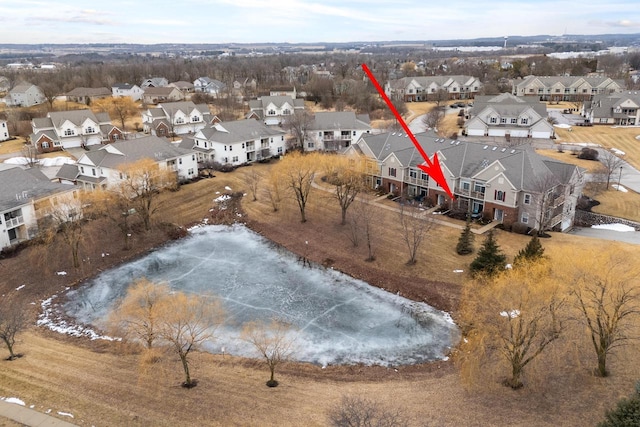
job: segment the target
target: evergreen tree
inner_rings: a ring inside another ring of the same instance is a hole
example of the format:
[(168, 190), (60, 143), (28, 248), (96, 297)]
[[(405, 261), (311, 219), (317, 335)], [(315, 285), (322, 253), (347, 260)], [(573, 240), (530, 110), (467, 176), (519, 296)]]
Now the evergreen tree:
[(524, 248), (520, 250), (514, 259), (514, 264), (524, 261), (535, 261), (541, 259), (544, 255), (544, 249), (541, 244), (540, 240), (535, 233), (533, 236)]
[(457, 244), (456, 249), (457, 254), (462, 255), (469, 254), (473, 252), (473, 235), (471, 232), (470, 223), (471, 222), (467, 221), (466, 225), (462, 232), (460, 236)]
[(616, 408), (606, 411), (605, 419), (606, 420), (598, 424), (598, 427), (628, 427), (640, 425), (640, 382), (636, 386), (636, 392), (629, 398), (624, 398), (619, 401)]
[(503, 270), (505, 266), (506, 256), (501, 252), (497, 243), (494, 237), (493, 230), (490, 230), (485, 239), (479, 251), (477, 257), (471, 262), (470, 269), (472, 274), (484, 273), (488, 275), (494, 275)]

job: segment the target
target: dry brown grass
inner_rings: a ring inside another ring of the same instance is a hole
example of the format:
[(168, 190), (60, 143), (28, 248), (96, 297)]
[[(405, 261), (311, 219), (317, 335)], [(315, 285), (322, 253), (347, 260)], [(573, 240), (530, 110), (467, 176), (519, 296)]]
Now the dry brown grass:
[(567, 163), (575, 165), (585, 169), (590, 173), (594, 172), (603, 167), (599, 161), (594, 161), (579, 159), (575, 153), (571, 151), (567, 150), (560, 152), (555, 149), (539, 149), (535, 151), (544, 156)]
[(16, 139), (11, 140), (0, 143), (0, 155), (4, 155), (16, 153), (19, 153), (24, 149), (25, 139), (21, 137), (16, 137)]
[[(640, 374), (637, 351), (620, 352), (612, 361), (610, 379), (597, 380), (589, 376), (586, 368), (574, 368), (572, 360), (566, 361), (566, 369), (544, 374), (545, 382), (516, 392), (497, 386), (467, 391), (450, 361), (395, 369), (356, 366), (322, 368), (305, 364), (289, 363), (275, 374), (282, 384), (274, 389), (267, 388), (268, 371), (260, 362), (233, 357), (195, 353), (193, 360), (193, 374), (200, 382), (196, 388), (187, 391), (178, 386), (182, 378), (178, 360), (168, 356), (154, 366), (141, 365), (139, 356), (117, 344), (64, 337), (36, 328), (22, 336), (17, 349), (26, 356), (13, 362), (0, 361), (0, 395), (19, 397), (39, 411), (62, 411), (74, 414), (73, 422), (82, 425), (130, 425), (319, 426), (326, 425), (326, 412), (345, 395), (364, 395), (400, 408), (413, 425), (457, 425), (474, 426), (503, 425), (524, 426), (589, 425), (602, 418), (603, 410), (629, 391)], [(320, 190), (313, 190), (307, 223), (301, 224), (293, 203), (288, 201), (280, 212), (274, 214), (262, 196), (256, 203), (245, 198), (243, 204), (252, 224), (270, 238), (294, 250), (303, 248), (305, 240), (309, 241), (308, 257), (320, 262), (332, 257), (335, 268), (358, 272), (375, 278), (376, 284), (426, 298), (439, 294), (448, 295), (446, 303), (453, 304), (464, 275), (452, 273), (452, 269), (465, 268), (472, 258), (456, 256), (454, 249), (460, 231), (439, 225), (431, 231), (414, 267), (405, 266), (407, 254), (396, 228), (393, 213), (380, 209), (375, 263), (365, 263), (365, 248), (353, 248), (340, 227), (337, 203)], [(236, 191), (246, 191), (243, 178), (250, 168), (241, 168), (232, 173), (184, 186), (177, 192), (162, 195), (168, 204), (162, 210), (162, 221), (182, 223), (199, 221), (206, 216), (213, 198), (227, 186)], [(40, 300), (75, 280), (75, 273), (64, 278), (53, 273), (62, 266), (57, 258), (47, 263), (29, 262), (28, 251), (2, 262), (3, 278), (11, 283), (0, 283), (0, 292), (14, 291), (17, 282), (28, 285), (19, 292), (39, 289), (38, 293), (26, 294), (26, 303)], [(566, 235), (554, 234), (542, 243), (568, 255), (563, 262), (570, 262), (572, 247), (597, 244), (604, 250), (613, 243)], [(497, 231), (497, 241), (510, 258), (527, 242), (527, 237)], [(98, 229), (85, 250), (98, 257), (114, 239)], [(125, 255), (112, 244), (110, 249), (113, 259)], [(271, 165), (256, 165), (264, 174)], [(40, 275), (41, 266), (48, 267), (47, 275)], [(105, 267), (96, 264), (88, 267), (87, 271)]]
[(614, 216), (640, 222), (640, 195), (632, 190), (626, 192), (618, 191), (612, 188), (608, 190), (595, 192), (589, 186), (584, 193), (601, 203), (591, 209), (594, 212)]
[(635, 138), (640, 135), (640, 127), (621, 127), (601, 126), (581, 127), (573, 126), (572, 130), (556, 128), (557, 139), (556, 143), (593, 143), (601, 145), (606, 148), (615, 148), (626, 153), (624, 159), (640, 170), (640, 141)]

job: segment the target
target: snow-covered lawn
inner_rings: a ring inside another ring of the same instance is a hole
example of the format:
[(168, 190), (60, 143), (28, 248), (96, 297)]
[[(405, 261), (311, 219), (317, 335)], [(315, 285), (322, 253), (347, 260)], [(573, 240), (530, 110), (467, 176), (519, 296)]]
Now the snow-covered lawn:
[[(61, 157), (43, 158), (38, 160), (39, 165), (45, 167), (61, 166), (65, 164), (74, 164), (77, 162), (72, 159), (68, 157), (59, 156)], [(13, 157), (8, 159), (3, 162), (9, 164), (23, 165), (27, 165), (30, 163), (30, 159), (23, 157)]]
[(612, 187), (618, 191), (620, 191), (626, 193), (629, 191), (623, 186), (616, 184), (612, 184)]

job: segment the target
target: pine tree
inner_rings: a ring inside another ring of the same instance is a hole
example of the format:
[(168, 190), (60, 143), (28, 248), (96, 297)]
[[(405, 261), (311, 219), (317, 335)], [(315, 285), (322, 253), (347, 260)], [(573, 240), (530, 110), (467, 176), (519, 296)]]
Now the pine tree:
[(617, 427), (636, 426), (640, 425), (640, 383), (636, 383), (636, 392), (631, 397), (622, 399), (617, 403), (617, 407), (606, 411), (605, 419), (606, 420), (598, 424), (598, 427)]
[(469, 254), (473, 252), (473, 240), (474, 236), (471, 232), (470, 223), (471, 222), (467, 221), (466, 225), (462, 232), (460, 236), (457, 244), (456, 249), (457, 254), (462, 255)]
[(544, 255), (544, 249), (537, 235), (534, 234), (533, 236), (524, 248), (520, 250), (514, 259), (514, 264), (524, 261), (535, 261), (541, 259)]
[(472, 274), (484, 273), (491, 276), (503, 270), (505, 266), (506, 256), (501, 252), (497, 243), (494, 237), (493, 230), (490, 230), (485, 239), (479, 251), (477, 257), (471, 262), (470, 269)]

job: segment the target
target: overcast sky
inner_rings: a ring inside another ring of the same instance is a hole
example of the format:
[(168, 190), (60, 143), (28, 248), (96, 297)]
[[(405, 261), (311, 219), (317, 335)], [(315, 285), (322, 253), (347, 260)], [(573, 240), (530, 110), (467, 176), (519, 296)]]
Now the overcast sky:
[(0, 43), (146, 43), (304, 42), (325, 42), (464, 39), (482, 37), (501, 37), (510, 35), (640, 33), (640, 9), (638, 0), (582, 1), (540, 0), (502, 0), (486, 1), (458, 0), (270, 0), (154, 0), (150, 1), (132, 0), (0, 0)]

